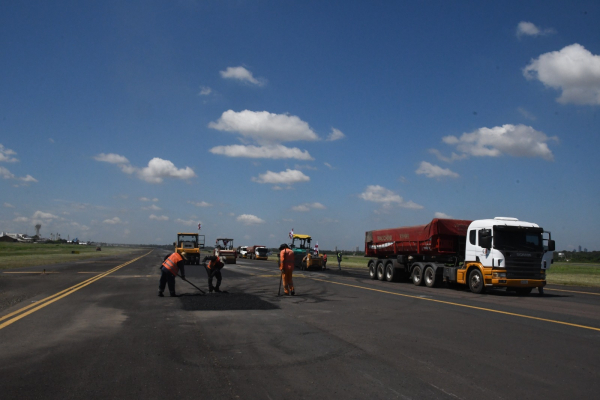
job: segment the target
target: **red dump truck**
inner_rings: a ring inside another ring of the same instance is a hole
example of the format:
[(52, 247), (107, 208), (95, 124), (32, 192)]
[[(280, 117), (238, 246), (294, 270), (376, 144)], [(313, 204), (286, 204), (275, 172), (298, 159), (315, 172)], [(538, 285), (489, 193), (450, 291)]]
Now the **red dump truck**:
[(539, 288), (542, 295), (545, 282), (544, 254), (555, 250), (554, 240), (543, 238), (543, 233), (551, 235), (536, 224), (522, 221), (515, 218), (497, 217), (493, 219), (479, 220), (434, 219), (426, 225), (369, 231), (365, 233), (365, 257), (372, 257), (368, 262), (369, 274), (372, 279), (394, 281), (403, 278), (410, 278), (414, 284), (432, 287), (442, 282), (466, 284), (473, 293), (481, 293), (492, 287), (502, 287), (516, 291), (520, 294), (529, 294), (534, 287)]

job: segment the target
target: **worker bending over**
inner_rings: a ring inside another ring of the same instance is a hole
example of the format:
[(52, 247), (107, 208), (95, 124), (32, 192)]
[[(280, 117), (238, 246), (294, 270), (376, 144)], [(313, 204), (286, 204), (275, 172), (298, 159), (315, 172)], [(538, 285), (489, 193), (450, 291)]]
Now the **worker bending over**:
[(293, 251), (289, 248), (287, 244), (283, 244), (279, 247), (280, 253), (280, 269), (282, 272), (282, 276), (284, 291), (285, 295), (295, 295), (295, 292), (292, 278), (294, 267), (294, 255)]
[[(204, 264), (208, 277), (208, 284), (209, 292), (222, 292), (219, 288), (222, 280), (221, 270), (224, 266), (224, 263), (220, 261), (220, 256), (208, 256), (203, 259)], [(216, 286), (213, 287), (213, 278), (216, 277)]]
[(175, 289), (175, 278), (181, 269), (181, 278), (185, 280), (185, 271), (184, 266), (187, 259), (187, 255), (185, 252), (179, 253), (176, 252), (166, 256), (162, 265), (161, 266), (161, 275), (158, 294), (159, 297), (164, 297), (163, 292), (168, 283), (171, 298), (176, 296)]

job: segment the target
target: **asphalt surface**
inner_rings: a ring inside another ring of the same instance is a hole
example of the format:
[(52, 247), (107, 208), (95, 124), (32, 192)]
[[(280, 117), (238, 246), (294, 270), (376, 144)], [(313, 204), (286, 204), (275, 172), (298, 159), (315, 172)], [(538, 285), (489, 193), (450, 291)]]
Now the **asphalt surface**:
[[(308, 398), (379, 399), (528, 399), (597, 399), (600, 388), (600, 291), (591, 288), (547, 287), (545, 296), (521, 296), (497, 290), (480, 296), (461, 289), (416, 287), (409, 283), (390, 283), (369, 280), (365, 270), (295, 271), (296, 296), (277, 296), (279, 275), (274, 262), (242, 260), (223, 269), (223, 293), (205, 295), (181, 280), (176, 281), (179, 297), (157, 297), (160, 264), (165, 253), (157, 250), (150, 253), (0, 272), (0, 396), (4, 399), (117, 399), (130, 398), (213, 399), (304, 399)], [(187, 280), (206, 291), (206, 275), (202, 266), (186, 266)]]

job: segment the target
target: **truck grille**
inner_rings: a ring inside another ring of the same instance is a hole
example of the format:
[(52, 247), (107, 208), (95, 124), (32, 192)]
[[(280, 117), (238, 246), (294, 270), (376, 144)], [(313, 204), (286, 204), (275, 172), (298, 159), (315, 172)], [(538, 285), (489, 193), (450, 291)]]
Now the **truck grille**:
[(536, 254), (532, 254), (532, 257), (506, 257), (505, 261), (506, 263), (507, 279), (542, 279), (541, 266), (542, 258)]

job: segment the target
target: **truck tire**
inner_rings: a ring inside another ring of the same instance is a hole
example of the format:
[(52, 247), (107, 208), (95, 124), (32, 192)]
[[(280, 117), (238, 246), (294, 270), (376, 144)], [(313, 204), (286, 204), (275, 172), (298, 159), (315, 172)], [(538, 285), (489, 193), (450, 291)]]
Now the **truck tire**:
[(380, 281), (384, 281), (385, 279), (385, 267), (383, 261), (378, 261), (376, 265), (377, 277)]
[(479, 269), (475, 268), (469, 274), (468, 281), (468, 285), (471, 292), (477, 294), (481, 294), (485, 292), (485, 284), (482, 273)]
[(416, 265), (413, 269), (411, 277), (412, 277), (413, 284), (416, 286), (421, 286), (423, 283), (423, 273), (422, 266), (420, 265)]
[(372, 280), (376, 280), (377, 278), (377, 274), (375, 265), (377, 264), (373, 261), (370, 261), (368, 264), (369, 272), (369, 276)]
[(389, 282), (393, 282), (397, 280), (397, 274), (395, 269), (393, 263), (390, 262), (385, 265), (385, 280)]
[(436, 284), (436, 273), (433, 267), (428, 265), (425, 269), (424, 274), (424, 281), (426, 286), (430, 288), (434, 287)]
[(529, 295), (531, 292), (533, 288), (529, 288), (531, 287), (527, 288), (516, 288), (516, 294), (519, 295)]

